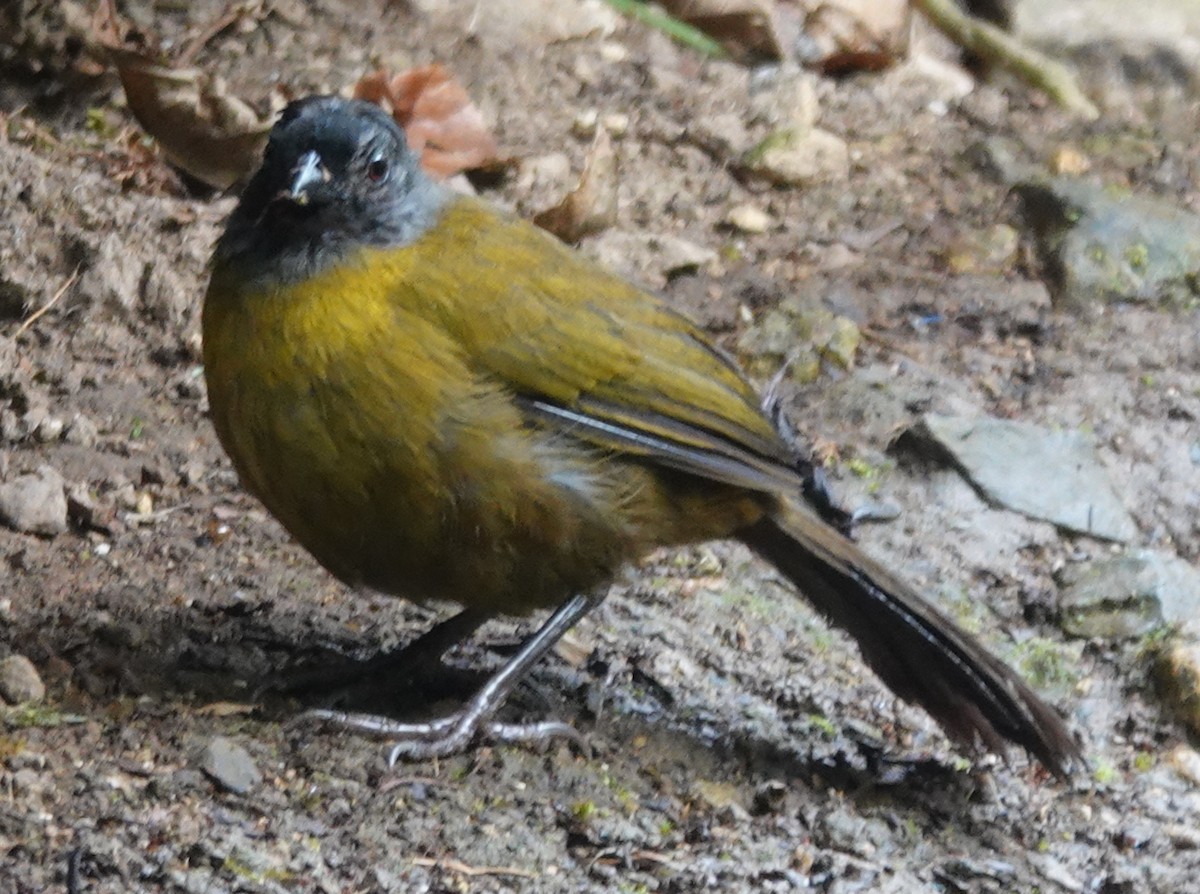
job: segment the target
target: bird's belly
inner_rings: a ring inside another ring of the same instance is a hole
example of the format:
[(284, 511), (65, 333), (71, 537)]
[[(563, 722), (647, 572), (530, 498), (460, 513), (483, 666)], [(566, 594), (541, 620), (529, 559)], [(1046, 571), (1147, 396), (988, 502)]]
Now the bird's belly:
[(313, 399), (311, 389), (304, 400), (278, 396), (230, 414), (232, 435), (226, 447), (245, 483), (302, 546), (341, 581), (418, 601), (447, 600), (497, 613), (517, 614), (552, 605), (610, 579), (636, 550), (636, 538), (624, 522), (622, 510), (629, 485), (576, 447), (571, 453), (547, 442), (541, 433), (516, 425), (502, 432), (468, 423), (447, 435), (447, 423), (423, 421), (410, 411), (407, 428), (396, 428), (397, 415), (387, 427), (370, 419), (370, 407)]

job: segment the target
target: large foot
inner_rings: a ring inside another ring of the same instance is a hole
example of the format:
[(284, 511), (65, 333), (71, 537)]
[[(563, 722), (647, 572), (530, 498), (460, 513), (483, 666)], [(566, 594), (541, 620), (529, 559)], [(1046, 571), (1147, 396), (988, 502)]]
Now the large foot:
[(298, 719), (323, 721), (345, 729), (395, 741), (389, 755), (389, 767), (401, 760), (426, 760), (464, 752), (479, 741), (509, 744), (542, 744), (557, 738), (567, 738), (583, 751), (590, 750), (580, 733), (567, 723), (553, 720), (516, 724), (492, 720), (476, 721), (466, 708), (434, 720), (420, 723), (407, 723), (380, 716), (313, 708)]
[(421, 723), (404, 723), (378, 716), (322, 709), (311, 710), (301, 715), (300, 720), (309, 719), (332, 723), (343, 728), (397, 740), (389, 756), (389, 765), (401, 759), (421, 760), (461, 753), (481, 739), (503, 742), (536, 743), (564, 736), (583, 746), (583, 740), (572, 727), (559, 721), (519, 724), (500, 723), (491, 719), (530, 667), (538, 660), (576, 623), (602, 601), (602, 596), (585, 595), (574, 597), (558, 609), (485, 684), (461, 709), (441, 718)]

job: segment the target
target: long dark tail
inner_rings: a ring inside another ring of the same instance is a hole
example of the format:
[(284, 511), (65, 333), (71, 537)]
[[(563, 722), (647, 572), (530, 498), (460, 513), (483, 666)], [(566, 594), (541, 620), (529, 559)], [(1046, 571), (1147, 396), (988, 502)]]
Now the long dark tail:
[(740, 539), (783, 572), (827, 619), (854, 637), (865, 660), (895, 694), (924, 708), (952, 737), (973, 746), (977, 743), (994, 752), (1003, 752), (1006, 740), (1021, 745), (1059, 777), (1065, 777), (1080, 756), (1079, 748), (1056, 713), (1012, 670), (895, 575), (861, 552), (852, 542), (799, 506), (784, 506), (777, 514), (739, 532)]

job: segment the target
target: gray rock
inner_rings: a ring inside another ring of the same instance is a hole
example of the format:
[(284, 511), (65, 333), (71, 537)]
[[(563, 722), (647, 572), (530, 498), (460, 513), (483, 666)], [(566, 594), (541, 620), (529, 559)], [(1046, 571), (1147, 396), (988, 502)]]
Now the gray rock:
[[(617, 270), (627, 270), (641, 265), (644, 260), (644, 266), (659, 271), (666, 279), (682, 273), (693, 272), (716, 262), (717, 254), (715, 250), (672, 235), (639, 231), (607, 230), (585, 244), (585, 250), (604, 265)], [(636, 259), (632, 266), (631, 259)]]
[(820, 129), (793, 128), (777, 131), (745, 155), (744, 164), (748, 172), (778, 185), (787, 186), (802, 186), (822, 182), (838, 182), (847, 178), (849, 171), (849, 151), (846, 142), (836, 135)]
[(766, 232), (772, 224), (772, 219), (769, 214), (756, 206), (748, 204), (740, 204), (730, 209), (725, 218), (725, 222), (734, 229), (740, 232), (750, 234), (760, 234)]
[(1036, 176), (1017, 183), (1013, 191), (1019, 197), (1022, 223), (1032, 236), (1045, 281), (1056, 304), (1075, 307), (1106, 301), (1187, 302), (1197, 296), (1200, 271), (1200, 217), (1167, 202), (1138, 195), (1116, 194), (1103, 186), (1069, 178)]
[(19, 654), (12, 654), (0, 661), (0, 698), (9, 704), (16, 705), (33, 702), (40, 702), (45, 696), (45, 686), (36, 668), (28, 658)]
[(47, 416), (40, 420), (34, 429), (34, 436), (40, 443), (52, 443), (58, 441), (62, 436), (66, 424), (59, 418), (54, 416)]
[(1166, 624), (1196, 625), (1196, 631), (1200, 633), (1200, 572), (1179, 557), (1148, 551), (1143, 551), (1065, 568), (1058, 580), (1063, 587), (1060, 598), (1063, 630), (1077, 636), (1116, 639), (1140, 636)]
[(87, 415), (79, 414), (69, 421), (63, 434), (63, 438), (67, 443), (87, 447), (95, 446), (100, 432), (95, 424)]
[(85, 484), (76, 484), (69, 488), (67, 495), (68, 517), (79, 528), (110, 533), (116, 528), (117, 522), (115, 513), (110, 505), (98, 503)]
[(773, 127), (785, 126), (806, 129), (814, 125), (819, 114), (819, 102), (817, 94), (818, 79), (816, 74), (795, 64), (761, 69), (753, 75), (750, 86), (750, 109), (752, 120)]
[(1117, 497), (1089, 439), (1075, 431), (1052, 431), (1027, 423), (981, 417), (977, 418), (928, 414), (906, 433), (918, 442), (934, 443), (988, 501), (1066, 530), (1107, 540), (1126, 542), (1136, 537), (1137, 529), (1133, 519)]
[(242, 747), (227, 737), (218, 736), (213, 738), (205, 747), (199, 762), (200, 769), (221, 786), (230, 791), (239, 794), (245, 794), (262, 783), (262, 776), (249, 753)]
[(688, 123), (687, 132), (690, 139), (697, 145), (721, 159), (730, 160), (739, 157), (754, 143), (740, 115), (731, 111), (702, 116)]
[(18, 531), (50, 536), (66, 532), (68, 515), (63, 477), (50, 466), (42, 466), (35, 473), (22, 475), (12, 481), (0, 485), (0, 521)]

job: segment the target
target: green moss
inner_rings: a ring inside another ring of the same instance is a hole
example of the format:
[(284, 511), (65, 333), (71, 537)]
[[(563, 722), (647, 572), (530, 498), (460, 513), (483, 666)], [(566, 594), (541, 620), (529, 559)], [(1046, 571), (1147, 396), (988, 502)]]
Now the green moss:
[(1093, 773), (1093, 778), (1098, 784), (1105, 785), (1110, 785), (1114, 783), (1120, 778), (1116, 768), (1105, 760), (1101, 758), (1097, 760)]
[(266, 882), (289, 882), (296, 878), (295, 874), (278, 867), (261, 870), (256, 869), (244, 861), (233, 855), (228, 855), (222, 863), (222, 869), (240, 878), (246, 879), (258, 884)]
[(764, 156), (774, 150), (788, 148), (796, 144), (799, 139), (799, 132), (791, 128), (785, 128), (772, 133), (745, 153), (744, 160), (747, 165), (755, 165), (762, 161)]
[(1024, 676), (1039, 688), (1064, 685), (1072, 681), (1074, 677), (1069, 661), (1060, 644), (1045, 637), (1034, 637), (1020, 644), (1015, 651), (1015, 660)]
[(1125, 259), (1130, 268), (1137, 272), (1146, 269), (1149, 264), (1149, 249), (1147, 245), (1140, 243), (1128, 246), (1125, 250)]
[(571, 813), (575, 820), (581, 823), (588, 823), (594, 819), (599, 813), (599, 809), (594, 801), (588, 800), (576, 802), (572, 807)]
[(824, 736), (829, 739), (834, 739), (837, 735), (838, 731), (835, 724), (823, 715), (815, 713), (809, 713), (806, 718), (811, 727), (817, 730)]

